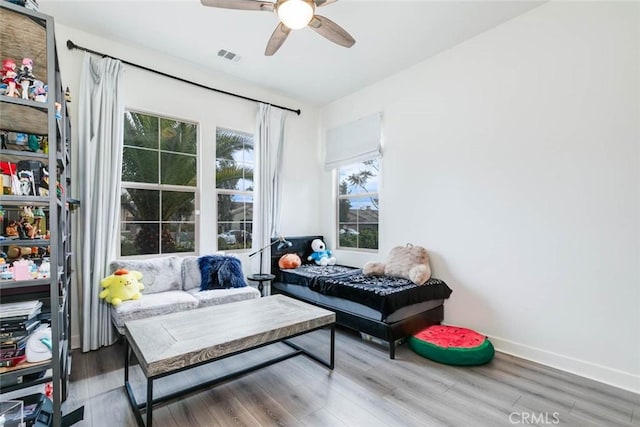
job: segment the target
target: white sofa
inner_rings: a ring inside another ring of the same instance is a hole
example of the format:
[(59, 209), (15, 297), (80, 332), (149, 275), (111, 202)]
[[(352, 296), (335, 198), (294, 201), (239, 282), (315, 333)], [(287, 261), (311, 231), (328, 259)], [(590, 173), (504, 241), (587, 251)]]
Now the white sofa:
[(121, 268), (142, 273), (144, 288), (141, 299), (124, 301), (118, 306), (111, 306), (112, 322), (120, 334), (124, 334), (124, 323), (127, 321), (186, 310), (238, 301), (260, 297), (260, 293), (256, 288), (249, 286), (237, 288), (206, 290), (200, 291), (201, 275), (197, 256), (180, 257), (176, 256), (166, 256), (156, 258), (141, 260), (120, 260), (112, 261), (110, 265), (112, 272)]

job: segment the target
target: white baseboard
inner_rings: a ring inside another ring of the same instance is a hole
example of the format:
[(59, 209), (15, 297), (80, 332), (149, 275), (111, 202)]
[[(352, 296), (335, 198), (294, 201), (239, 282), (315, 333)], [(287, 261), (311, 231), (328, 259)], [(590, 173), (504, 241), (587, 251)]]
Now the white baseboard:
[(488, 336), (497, 351), (515, 356), (558, 369), (623, 389), (636, 393), (640, 393), (640, 375), (636, 375), (567, 356), (528, 346), (501, 338)]
[(73, 349), (77, 349), (81, 347), (80, 335), (72, 335), (71, 338), (71, 348)]

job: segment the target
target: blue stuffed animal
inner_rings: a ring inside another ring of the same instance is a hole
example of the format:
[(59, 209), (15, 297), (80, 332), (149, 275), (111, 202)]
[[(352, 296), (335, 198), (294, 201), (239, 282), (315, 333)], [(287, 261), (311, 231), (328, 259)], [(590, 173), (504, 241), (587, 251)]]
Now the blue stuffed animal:
[(313, 253), (308, 257), (308, 261), (314, 261), (318, 265), (324, 266), (329, 265), (335, 265), (336, 261), (335, 257), (332, 257), (332, 252), (326, 249), (325, 243), (319, 239), (314, 239), (311, 244), (311, 246)]

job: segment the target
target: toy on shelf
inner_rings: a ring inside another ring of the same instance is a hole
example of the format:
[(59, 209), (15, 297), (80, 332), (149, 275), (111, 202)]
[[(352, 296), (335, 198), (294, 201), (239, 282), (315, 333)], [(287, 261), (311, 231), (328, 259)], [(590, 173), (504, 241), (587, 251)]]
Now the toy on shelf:
[(7, 226), (5, 228), (5, 237), (12, 239), (16, 239), (19, 237), (18, 228), (18, 224), (15, 220), (11, 220)]
[(30, 89), (30, 94), (33, 100), (37, 102), (47, 102), (47, 86), (40, 80), (34, 80)]
[(51, 270), (49, 258), (45, 257), (44, 257), (38, 270), (38, 277), (41, 278), (49, 278), (50, 276), (50, 268)]
[(36, 152), (40, 151), (40, 139), (35, 135), (28, 135), (28, 140), (27, 144), (29, 151)]
[(20, 170), (18, 173), (18, 177), (20, 185), (20, 195), (26, 196), (27, 195), (36, 195), (36, 191), (34, 179), (33, 172), (28, 170)]
[(60, 119), (62, 118), (61, 111), (61, 107), (62, 107), (61, 103), (57, 102), (55, 102), (55, 117), (56, 119)]
[(11, 97), (18, 97), (18, 92), (16, 86), (16, 80), (17, 74), (15, 70), (16, 66), (14, 59), (4, 59), (2, 62), (2, 82), (5, 86), (5, 95)]
[(41, 224), (42, 220), (45, 216), (45, 214), (42, 208), (37, 206), (33, 212), (33, 214), (35, 218), (34, 225), (35, 230), (36, 228), (36, 234), (39, 235), (41, 234)]
[(21, 211), (20, 216), (23, 218), (29, 219), (34, 218), (34, 216), (32, 208), (29, 206), (23, 206)]
[(20, 84), (22, 91), (22, 99), (29, 99), (29, 88), (31, 84), (35, 81), (35, 77), (32, 72), (33, 68), (33, 60), (29, 58), (23, 58), (22, 63), (20, 70), (17, 74), (16, 81)]

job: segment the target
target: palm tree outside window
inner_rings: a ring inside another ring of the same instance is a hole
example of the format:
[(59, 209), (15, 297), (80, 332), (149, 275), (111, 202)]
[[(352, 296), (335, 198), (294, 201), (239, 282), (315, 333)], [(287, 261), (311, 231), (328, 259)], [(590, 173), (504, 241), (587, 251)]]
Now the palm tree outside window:
[(218, 128), (216, 132), (216, 171), (218, 246), (218, 250), (237, 250), (250, 249), (252, 245), (252, 229), (254, 177), (255, 160), (254, 155), (254, 140), (253, 135), (233, 130)]
[(121, 195), (121, 206), (120, 223), (121, 227), (120, 256), (127, 256), (182, 253), (195, 253), (197, 246), (197, 224), (196, 207), (198, 139), (198, 124), (132, 111), (126, 111), (125, 116)]
[(379, 200), (378, 195), (379, 173), (379, 160), (375, 159), (341, 167), (338, 170), (338, 240), (338, 247), (343, 248), (370, 249), (378, 249), (379, 215)]

